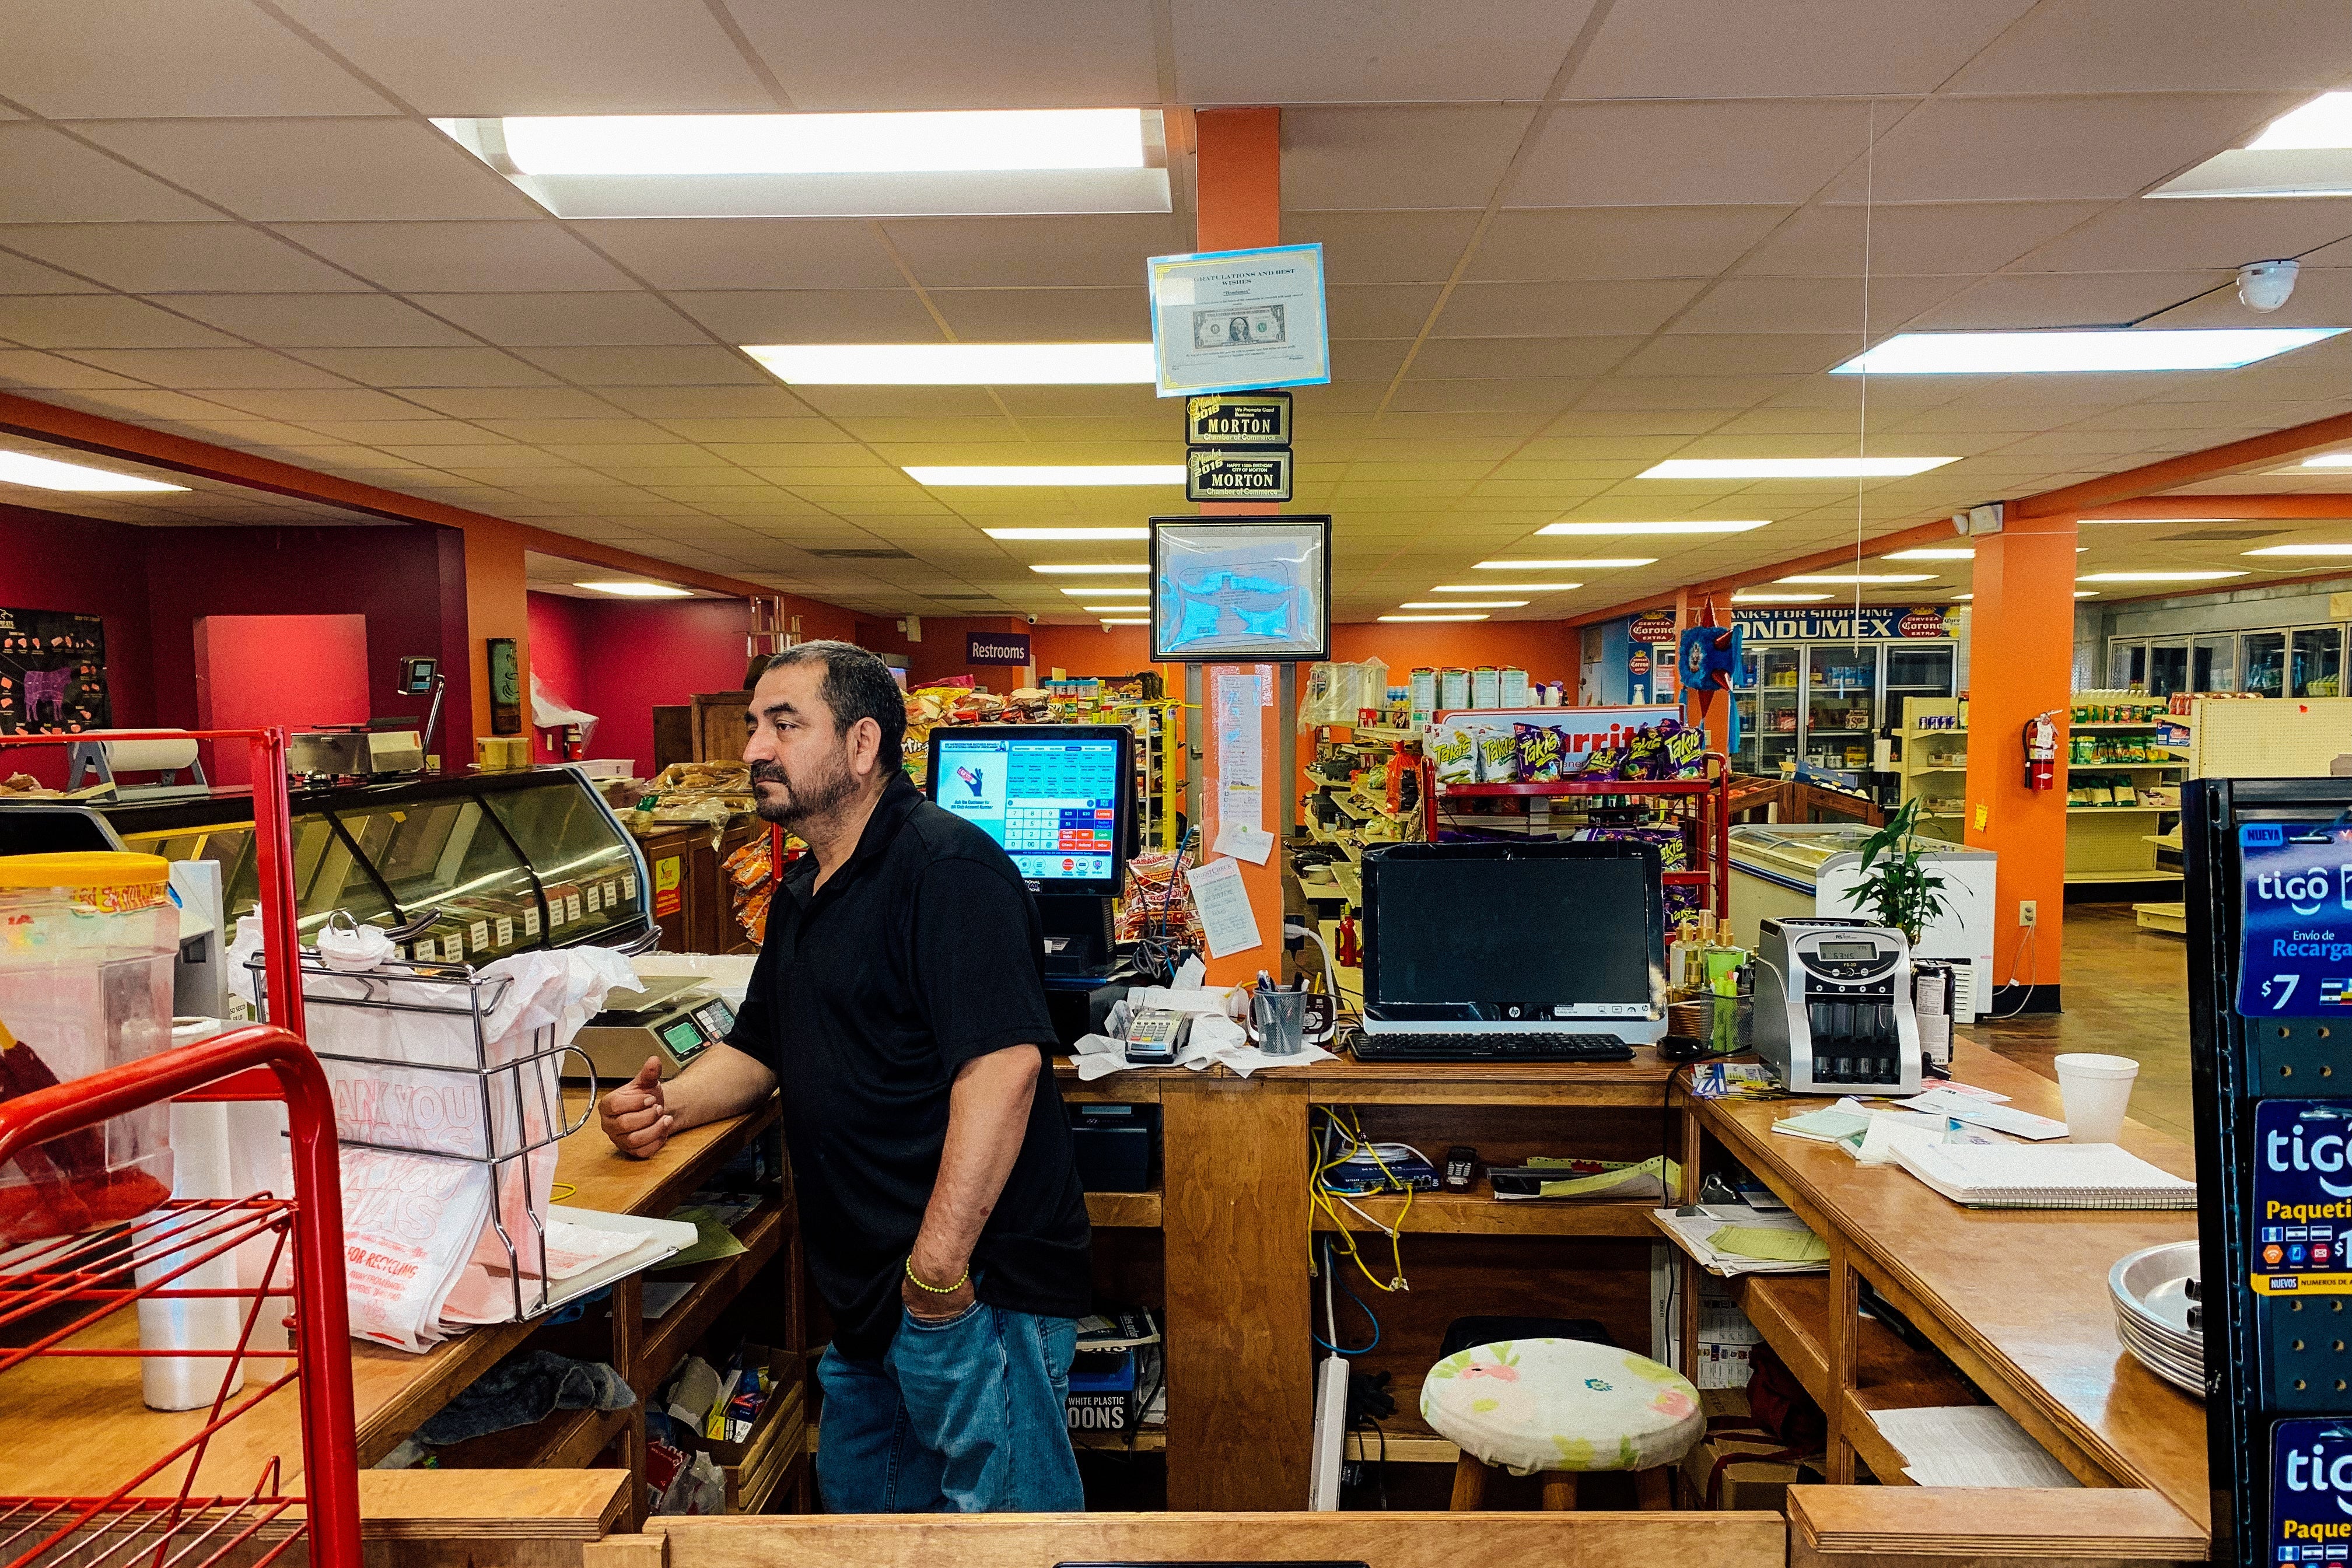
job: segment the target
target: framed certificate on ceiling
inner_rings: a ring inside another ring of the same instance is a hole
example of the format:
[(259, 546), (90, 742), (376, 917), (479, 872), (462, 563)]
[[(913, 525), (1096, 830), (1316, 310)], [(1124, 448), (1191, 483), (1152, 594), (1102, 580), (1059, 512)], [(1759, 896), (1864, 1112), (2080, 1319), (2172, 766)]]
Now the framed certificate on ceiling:
[(1154, 662), (1201, 662), (1230, 660), (1320, 661), (1328, 658), (1330, 606), (1329, 516), (1286, 516), (1252, 519), (1163, 518), (1150, 520), (1150, 642)]
[(1330, 377), (1322, 247), (1308, 244), (1151, 258), (1148, 264), (1159, 396), (1171, 397), (1328, 383)]

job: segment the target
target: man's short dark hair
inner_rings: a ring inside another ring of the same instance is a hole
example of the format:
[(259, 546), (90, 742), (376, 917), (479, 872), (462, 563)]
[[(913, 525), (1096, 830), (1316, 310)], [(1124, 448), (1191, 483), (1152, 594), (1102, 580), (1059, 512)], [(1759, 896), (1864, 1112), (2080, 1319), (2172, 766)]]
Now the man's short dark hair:
[(804, 664), (820, 662), (825, 668), (819, 693), (835, 716), (837, 734), (843, 734), (860, 719), (872, 719), (881, 731), (877, 768), (885, 780), (903, 769), (904, 697), (888, 667), (875, 653), (845, 641), (816, 640), (791, 647), (770, 658), (761, 673)]

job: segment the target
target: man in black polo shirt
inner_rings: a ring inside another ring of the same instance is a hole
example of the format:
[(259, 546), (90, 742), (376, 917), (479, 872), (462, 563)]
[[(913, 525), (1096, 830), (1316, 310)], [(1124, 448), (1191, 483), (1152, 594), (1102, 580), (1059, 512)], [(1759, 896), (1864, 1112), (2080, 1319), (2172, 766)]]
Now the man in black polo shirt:
[(746, 751), (761, 816), (791, 828), (812, 849), (786, 872), (735, 1031), (665, 1084), (656, 1059), (600, 1105), (604, 1129), (622, 1152), (647, 1158), (680, 1130), (750, 1110), (779, 1086), (809, 1269), (837, 1325), (817, 1373), (825, 1395), (817, 1468), (830, 1512), (1076, 1510), (1084, 1504), (1064, 1410), (1077, 1318), (1089, 1310), (1089, 1229), (1061, 1104), (1044, 1058), (1055, 1040), (1042, 984), (1042, 941), (1036, 907), (1007, 855), (982, 830), (927, 802), (902, 773), (903, 697), (879, 658), (844, 642), (812, 642), (772, 659), (752, 692)]

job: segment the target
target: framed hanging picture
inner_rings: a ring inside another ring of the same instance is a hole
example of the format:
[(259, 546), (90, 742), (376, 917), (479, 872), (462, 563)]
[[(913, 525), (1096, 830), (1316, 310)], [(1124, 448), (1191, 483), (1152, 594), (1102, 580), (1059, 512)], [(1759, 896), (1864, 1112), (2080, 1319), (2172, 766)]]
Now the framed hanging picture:
[(521, 689), (517, 639), (509, 637), (487, 638), (491, 734), (508, 736), (522, 734)]
[(1154, 662), (1199, 662), (1244, 659), (1313, 662), (1328, 658), (1330, 607), (1329, 516), (1248, 518), (1173, 518), (1150, 520), (1150, 642)]

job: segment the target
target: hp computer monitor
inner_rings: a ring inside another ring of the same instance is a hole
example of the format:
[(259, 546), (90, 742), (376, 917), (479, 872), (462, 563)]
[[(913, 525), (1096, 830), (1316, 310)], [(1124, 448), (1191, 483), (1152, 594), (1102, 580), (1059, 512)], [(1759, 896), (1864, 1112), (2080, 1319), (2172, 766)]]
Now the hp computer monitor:
[(1132, 731), (1120, 725), (935, 726), (929, 737), (927, 793), (936, 804), (985, 830), (1003, 848), (1037, 895), (1116, 896), (1133, 826), (1135, 791)]
[(1664, 1017), (1662, 862), (1654, 846), (1628, 841), (1398, 845), (1366, 853), (1363, 868), (1366, 1006), (1376, 1016), (1391, 1022), (1430, 1021), (1655, 1023)]

